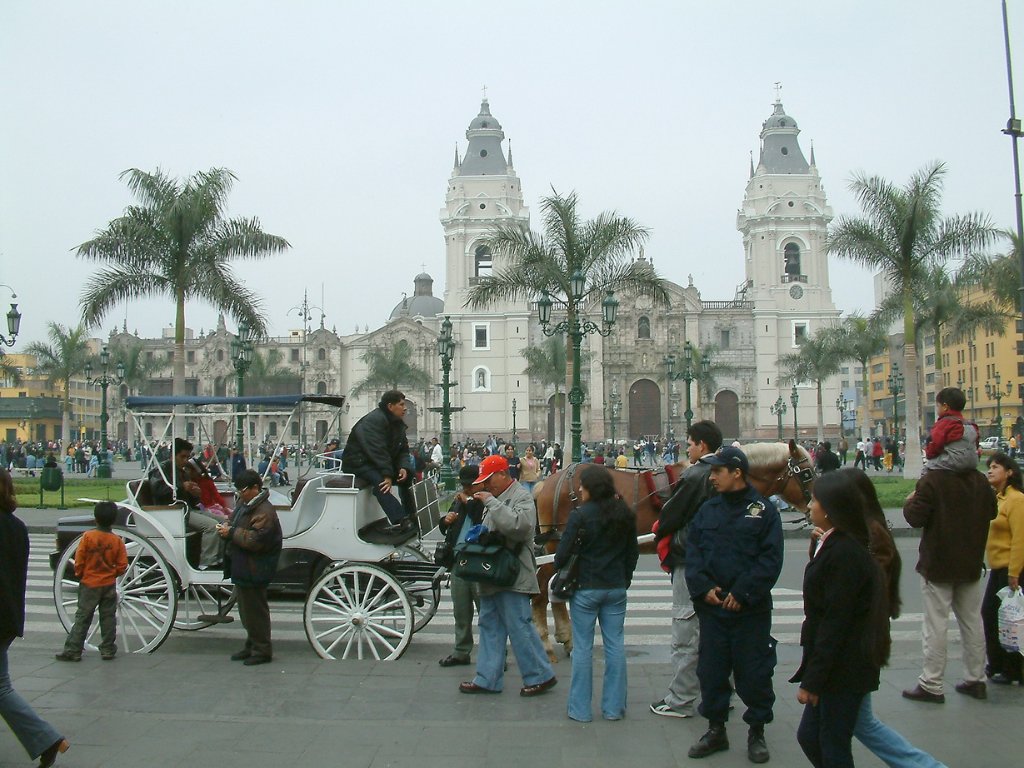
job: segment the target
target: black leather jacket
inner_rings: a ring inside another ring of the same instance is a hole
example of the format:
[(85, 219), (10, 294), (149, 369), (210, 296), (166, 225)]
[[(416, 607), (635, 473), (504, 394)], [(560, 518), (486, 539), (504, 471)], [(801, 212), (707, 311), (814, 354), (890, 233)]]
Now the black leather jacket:
[(385, 407), (379, 407), (359, 420), (352, 429), (342, 457), (342, 470), (377, 485), (385, 476), (396, 482), (399, 469), (404, 467), (411, 476), (414, 468), (406, 434), (407, 428), (403, 420), (395, 418)]

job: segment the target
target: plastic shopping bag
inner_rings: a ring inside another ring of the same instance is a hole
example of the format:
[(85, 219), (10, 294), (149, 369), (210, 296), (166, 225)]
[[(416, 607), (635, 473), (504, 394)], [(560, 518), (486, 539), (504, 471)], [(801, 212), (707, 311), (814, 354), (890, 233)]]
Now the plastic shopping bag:
[(1010, 587), (1005, 587), (996, 594), (1002, 601), (998, 611), (998, 632), (1000, 645), (1008, 652), (1024, 652), (1024, 593), (1020, 588), (1011, 592)]

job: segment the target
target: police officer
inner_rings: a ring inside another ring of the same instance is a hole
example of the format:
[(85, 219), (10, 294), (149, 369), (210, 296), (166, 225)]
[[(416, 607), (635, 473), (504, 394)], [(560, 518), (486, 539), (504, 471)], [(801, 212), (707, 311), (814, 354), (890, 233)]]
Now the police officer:
[(709, 720), (710, 728), (688, 752), (690, 758), (701, 758), (729, 748), (726, 730), (731, 690), (730, 674), (734, 676), (737, 693), (747, 707), (744, 717), (749, 726), (748, 757), (754, 763), (768, 762), (769, 754), (764, 735), (764, 725), (772, 720), (774, 699), (772, 677), (776, 661), (775, 640), (771, 636), (771, 590), (780, 576), (783, 560), (783, 540), (780, 517), (774, 506), (747, 483), (748, 460), (740, 448), (726, 447), (700, 461), (711, 466), (710, 481), (719, 494), (703, 504), (688, 529), (685, 567), (686, 581), (701, 626), (697, 674), (701, 691), (700, 714)]

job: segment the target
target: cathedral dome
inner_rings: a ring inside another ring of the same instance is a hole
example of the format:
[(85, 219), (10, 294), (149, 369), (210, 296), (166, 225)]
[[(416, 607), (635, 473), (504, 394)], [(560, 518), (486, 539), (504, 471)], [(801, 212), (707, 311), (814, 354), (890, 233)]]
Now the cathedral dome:
[(800, 131), (795, 120), (786, 114), (781, 101), (776, 101), (772, 115), (764, 122), (761, 134), (761, 150), (758, 170), (771, 174), (806, 174), (810, 172), (810, 165), (805, 158), (799, 145), (798, 138)]
[(443, 312), (444, 308), (443, 300), (432, 295), (432, 289), (433, 279), (428, 273), (424, 272), (416, 276), (414, 280), (414, 292), (412, 296), (404, 296), (391, 312), (388, 320), (393, 320), (402, 317), (435, 317)]

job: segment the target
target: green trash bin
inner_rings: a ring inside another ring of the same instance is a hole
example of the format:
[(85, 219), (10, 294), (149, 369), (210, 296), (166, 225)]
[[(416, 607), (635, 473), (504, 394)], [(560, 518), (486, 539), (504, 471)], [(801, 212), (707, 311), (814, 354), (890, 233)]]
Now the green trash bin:
[(64, 498), (63, 473), (61, 467), (43, 467), (40, 474), (40, 497), (39, 508), (44, 508), (43, 497), (44, 492), (61, 492), (61, 500), (58, 508), (62, 509), (66, 508)]
[(97, 466), (96, 473), (96, 477), (102, 479), (108, 479), (112, 477), (112, 469), (110, 464), (105, 463), (101, 463)]

